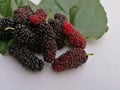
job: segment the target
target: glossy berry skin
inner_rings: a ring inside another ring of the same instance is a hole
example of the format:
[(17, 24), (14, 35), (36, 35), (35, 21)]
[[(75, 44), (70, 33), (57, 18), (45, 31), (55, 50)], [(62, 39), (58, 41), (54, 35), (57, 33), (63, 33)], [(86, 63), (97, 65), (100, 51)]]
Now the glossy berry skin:
[(84, 50), (80, 48), (74, 48), (72, 49), (67, 51), (56, 59), (53, 63), (52, 65), (52, 69), (57, 72), (61, 72), (67, 70), (68, 70), (79, 67), (80, 66), (86, 62), (88, 58), (88, 56)]
[(25, 47), (18, 44), (13, 44), (9, 47), (8, 52), (9, 54), (15, 58), (16, 58), (16, 61), (17, 59), (20, 63), (20, 64), (24, 65), (22, 66), (29, 70), (34, 71), (40, 71), (44, 68), (43, 67), (44, 64), (42, 60), (38, 58), (31, 52)]
[(63, 32), (67, 39), (70, 44), (74, 47), (79, 47), (83, 49), (85, 48), (86, 44), (86, 40), (81, 33), (76, 30), (72, 25), (72, 24), (67, 21), (64, 21), (64, 23), (62, 25)]
[(35, 14), (30, 16), (29, 19), (32, 24), (36, 25), (40, 24), (43, 20), (44, 21), (47, 15), (43, 9), (38, 9)]

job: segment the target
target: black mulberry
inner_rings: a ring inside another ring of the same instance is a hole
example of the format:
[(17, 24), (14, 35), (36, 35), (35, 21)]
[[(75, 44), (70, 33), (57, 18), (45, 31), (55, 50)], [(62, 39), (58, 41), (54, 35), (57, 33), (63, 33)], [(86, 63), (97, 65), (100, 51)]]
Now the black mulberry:
[(24, 7), (21, 7), (15, 10), (13, 16), (13, 18), (15, 22), (15, 23), (19, 24), (17, 23), (24, 23), (24, 24), (28, 23), (29, 19), (30, 16), (33, 15), (34, 12), (33, 11), (31, 8), (32, 7), (26, 6), (22, 6)]
[(41, 41), (42, 45), (42, 47), (43, 51), (42, 49), (44, 60), (49, 63), (53, 62), (55, 59), (56, 51), (57, 47), (55, 39), (55, 34), (51, 26), (44, 21), (39, 25), (38, 31), (37, 29), (38, 32), (37, 33), (38, 35), (42, 35), (42, 43)]
[(64, 47), (65, 43), (65, 36), (63, 34), (61, 25), (59, 21), (58, 20), (50, 19), (49, 18), (48, 22), (52, 27), (56, 35), (56, 41), (58, 49), (62, 49)]
[[(34, 25), (33, 25), (28, 27), (31, 31), (31, 32), (35, 34), (32, 39), (32, 42), (28, 45), (27, 46), (28, 49), (33, 52), (38, 54), (42, 53), (42, 44), (43, 36), (41, 32), (39, 32), (39, 35), (37, 34), (36, 33), (38, 29), (37, 30), (37, 25), (35, 28)], [(40, 35), (40, 33), (41, 33), (41, 34)]]
[(34, 39), (35, 38), (33, 38), (35, 34), (33, 33), (32, 32), (26, 25), (18, 24), (17, 24), (14, 31), (14, 35), (15, 41), (21, 43), (25, 45), (29, 45), (29, 44), (33, 43)]
[(3, 18), (2, 21), (2, 26), (7, 27), (14, 27), (14, 20), (11, 18)]
[(12, 18), (4, 18), (0, 20), (0, 40), (10, 40), (13, 36), (13, 32), (12, 34), (13, 30), (14, 29), (10, 29), (14, 27), (14, 22)]
[(81, 65), (85, 63), (87, 61), (88, 57), (88, 56), (84, 50), (80, 48), (74, 48), (70, 50), (69, 50), (65, 53), (56, 59), (52, 65), (52, 69), (57, 72), (59, 72), (74, 68), (76, 68)]
[(44, 68), (43, 67), (44, 64), (42, 60), (38, 58), (31, 52), (27, 49), (26, 48), (26, 47), (16, 44), (13, 44), (9, 47), (8, 51), (10, 55), (14, 57), (27, 69), (34, 71), (40, 71)]
[(57, 13), (54, 15), (54, 19), (55, 19), (59, 20), (62, 25), (64, 21), (68, 19), (64, 16), (66, 15), (62, 15), (61, 13)]

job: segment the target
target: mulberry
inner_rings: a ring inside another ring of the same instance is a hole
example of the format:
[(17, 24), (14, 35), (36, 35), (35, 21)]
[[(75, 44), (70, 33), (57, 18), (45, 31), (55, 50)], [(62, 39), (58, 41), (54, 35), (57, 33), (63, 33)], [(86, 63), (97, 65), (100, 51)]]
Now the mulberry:
[(32, 41), (28, 46), (27, 44), (27, 48), (31, 51), (35, 53), (39, 53), (38, 54), (42, 53), (42, 45), (43, 35), (40, 31), (38, 36), (38, 34), (36, 34), (36, 33), (38, 29), (37, 26), (35, 28), (34, 25), (31, 26), (33, 27), (28, 27), (31, 31), (31, 32), (35, 34), (34, 36), (33, 34), (33, 37), (31, 41)]
[(34, 39), (35, 38), (33, 38), (35, 34), (31, 32), (27, 26), (26, 25), (18, 24), (17, 24), (14, 31), (14, 37), (16, 42), (21, 43), (25, 45), (25, 44), (29, 45), (29, 44), (33, 43)]
[(5, 27), (14, 27), (14, 20), (11, 18), (5, 18), (1, 20), (2, 22), (2, 26)]
[(71, 24), (67, 21), (65, 21), (62, 26), (63, 30), (63, 32), (65, 35), (69, 43), (74, 47), (79, 47), (83, 49), (85, 48), (86, 44), (86, 40), (85, 39), (80, 32), (77, 31), (72, 25), (73, 24)]
[(0, 40), (10, 40), (13, 36), (12, 31), (13, 33), (12, 27), (14, 27), (14, 22), (12, 18), (4, 18), (0, 20)]
[(56, 14), (55, 14), (54, 18), (59, 20), (62, 24), (62, 26), (63, 32), (67, 39), (70, 44), (74, 47), (79, 47), (84, 49), (86, 45), (86, 40), (85, 39), (80, 32), (78, 32), (70, 22), (68, 22), (65, 16), (59, 13), (58, 13)]
[(39, 30), (36, 31), (38, 31), (38, 35), (44, 34), (41, 36), (43, 36), (42, 39), (42, 45), (43, 51), (42, 49), (43, 53), (43, 57), (46, 62), (50, 63), (54, 61), (55, 59), (56, 52), (57, 46), (55, 40), (55, 34), (51, 26), (44, 21), (39, 25)]
[(58, 19), (59, 20), (62, 25), (64, 21), (68, 19), (63, 15), (59, 13), (57, 13), (54, 15), (54, 19)]
[(56, 41), (58, 49), (62, 49), (64, 47), (65, 43), (65, 36), (63, 34), (61, 25), (59, 21), (58, 20), (50, 19), (49, 18), (48, 22), (52, 27), (56, 35)]
[(23, 6), (23, 7), (16, 9), (13, 14), (13, 18), (16, 24), (17, 22), (17, 24), (20, 23), (27, 24), (29, 20), (29, 16), (33, 15), (34, 13), (32, 9), (28, 6)]
[(45, 18), (47, 16), (46, 12), (42, 9), (38, 9), (35, 14), (37, 15)]
[(27, 69), (34, 71), (40, 71), (44, 68), (43, 67), (44, 64), (42, 60), (37, 58), (34, 54), (24, 47), (22, 46), (21, 48), (21, 45), (15, 44), (14, 44), (10, 46), (8, 50), (10, 55), (14, 57)]
[(71, 50), (69, 50), (65, 53), (59, 57), (54, 61), (52, 65), (52, 69), (57, 72), (59, 72), (71, 69), (76, 68), (80, 66), (86, 62), (88, 58), (88, 56), (84, 50), (80, 48), (74, 48)]
[(47, 16), (44, 10), (42, 9), (38, 9), (36, 13), (33, 15), (31, 15), (29, 21), (30, 19), (30, 22), (36, 25), (40, 24), (44, 19), (45, 21), (46, 16)]

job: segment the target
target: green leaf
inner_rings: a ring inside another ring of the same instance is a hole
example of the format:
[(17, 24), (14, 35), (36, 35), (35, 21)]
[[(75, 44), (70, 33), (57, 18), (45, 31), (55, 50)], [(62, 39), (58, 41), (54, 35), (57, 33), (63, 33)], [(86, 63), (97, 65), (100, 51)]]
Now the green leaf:
[(87, 39), (91, 38), (98, 39), (106, 32), (107, 32), (108, 29), (107, 24), (107, 19), (105, 11), (101, 4), (99, 0), (68, 0), (70, 1), (66, 0), (42, 0), (40, 4), (37, 6), (31, 3), (29, 4), (33, 6), (31, 7), (34, 7), (34, 10), (37, 10), (39, 8), (43, 8), (49, 15), (50, 13), (50, 17), (53, 18), (54, 14), (58, 12), (59, 12), (67, 16), (68, 20), (74, 25), (76, 29), (80, 31), (85, 37)]
[(12, 40), (8, 41), (0, 41), (0, 52), (1, 54), (5, 54), (8, 48), (12, 41)]
[(60, 12), (60, 13), (64, 14), (69, 18), (69, 17), (68, 13), (65, 14), (65, 12), (60, 5), (59, 6), (57, 1), (59, 0), (54, 1), (56, 0), (42, 0), (40, 4), (36, 6), (36, 5), (31, 2), (29, 2), (29, 5), (35, 10), (39, 9), (40, 8), (44, 9), (50, 16), (52, 19), (53, 17), (56, 12)]
[(102, 6), (99, 1), (100, 0), (81, 0), (80, 8), (75, 16), (76, 17), (73, 22), (74, 26), (88, 39), (89, 38), (93, 38), (98, 39), (106, 32), (107, 32), (108, 29), (107, 24), (107, 19), (106, 14), (103, 7)]
[(30, 0), (0, 0), (0, 16), (7, 17), (11, 17), (13, 15), (13, 11), (19, 7), (23, 6), (24, 5), (28, 5), (28, 1)]

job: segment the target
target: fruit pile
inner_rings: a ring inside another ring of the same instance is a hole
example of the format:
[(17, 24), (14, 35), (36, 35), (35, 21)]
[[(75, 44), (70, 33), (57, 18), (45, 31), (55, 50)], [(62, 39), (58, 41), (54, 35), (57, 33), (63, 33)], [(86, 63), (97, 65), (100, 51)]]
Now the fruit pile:
[[(53, 71), (59, 72), (71, 69), (76, 68), (80, 66), (86, 62), (88, 58), (88, 54), (86, 54), (85, 50), (86, 42), (85, 38), (81, 35), (81, 33), (76, 30), (73, 26), (67, 19), (65, 16), (59, 13), (57, 13), (54, 15), (54, 19), (49, 18), (50, 19), (45, 19), (48, 18), (46, 12), (42, 9), (38, 9), (35, 13), (29, 6), (24, 6), (17, 9), (13, 12), (13, 16), (9, 18), (0, 18), (0, 40), (10, 40), (12, 39), (13, 41), (9, 47), (8, 49), (8, 53), (15, 58), (27, 69), (33, 71), (41, 71), (43, 68), (44, 62), (51, 63)], [(56, 55), (56, 51), (62, 49), (66, 44), (66, 40), (70, 44), (71, 48), (70, 46), (71, 49), (67, 51), (63, 54), (57, 58), (55, 57)], [(38, 58), (35, 54), (35, 53), (42, 54), (44, 60)]]

